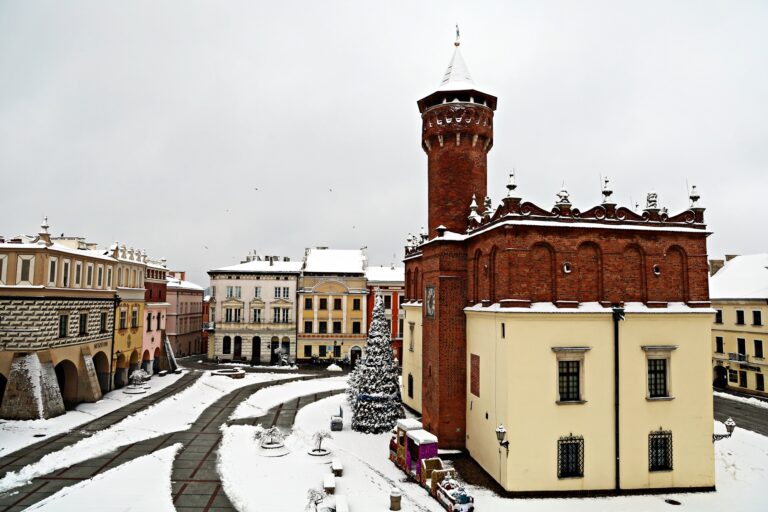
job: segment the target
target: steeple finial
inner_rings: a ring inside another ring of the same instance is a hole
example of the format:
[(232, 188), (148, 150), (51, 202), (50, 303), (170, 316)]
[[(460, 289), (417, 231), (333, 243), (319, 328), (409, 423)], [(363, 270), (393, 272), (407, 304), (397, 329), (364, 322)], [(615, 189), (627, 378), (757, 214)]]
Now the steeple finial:
[(40, 226), (42, 230), (41, 233), (45, 233), (45, 234), (49, 233), (48, 229), (49, 229), (48, 219), (47, 214), (44, 218), (43, 221)]
[(455, 47), (459, 47), (460, 45), (460, 33), (458, 24), (456, 24), (456, 38), (454, 44)]
[(603, 204), (610, 204), (610, 196), (614, 193), (609, 186), (609, 178), (606, 176), (603, 181), (603, 184), (601, 192), (603, 196)]
[(509, 175), (509, 180), (507, 186), (506, 184), (507, 191), (508, 189), (507, 197), (512, 197), (516, 188), (517, 188), (516, 179), (515, 173), (516, 173), (514, 167), (512, 171)]

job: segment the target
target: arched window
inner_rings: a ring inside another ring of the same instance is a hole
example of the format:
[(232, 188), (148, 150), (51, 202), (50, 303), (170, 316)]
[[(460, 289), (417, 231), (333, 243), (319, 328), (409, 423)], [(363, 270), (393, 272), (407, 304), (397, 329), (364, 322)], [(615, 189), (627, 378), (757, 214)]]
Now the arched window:
[(475, 253), (473, 261), (472, 289), (472, 300), (475, 304), (481, 300), (480, 295), (480, 276), (482, 251), (478, 249)]
[(230, 354), (231, 352), (231, 340), (230, 336), (225, 336), (223, 339), (223, 348), (222, 350), (223, 354)]
[(409, 398), (413, 398), (413, 394), (414, 380), (412, 374), (409, 374), (407, 380), (407, 390), (408, 396)]

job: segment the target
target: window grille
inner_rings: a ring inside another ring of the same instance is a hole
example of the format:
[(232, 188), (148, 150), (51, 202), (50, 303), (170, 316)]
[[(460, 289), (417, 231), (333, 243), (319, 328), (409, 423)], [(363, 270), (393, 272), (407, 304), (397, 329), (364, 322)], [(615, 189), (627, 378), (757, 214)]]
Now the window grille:
[(570, 433), (569, 436), (560, 437), (558, 444), (558, 478), (566, 478), (583, 477), (584, 455), (584, 440), (583, 436), (574, 436)]
[(672, 435), (671, 431), (658, 430), (649, 433), (649, 471), (663, 471), (672, 470), (673, 457), (672, 452)]
[(580, 361), (559, 361), (559, 387), (560, 401), (580, 401), (580, 392), (579, 385)]
[(666, 373), (667, 361), (666, 359), (648, 359), (648, 381), (649, 395), (651, 398), (658, 397), (667, 397), (667, 377)]

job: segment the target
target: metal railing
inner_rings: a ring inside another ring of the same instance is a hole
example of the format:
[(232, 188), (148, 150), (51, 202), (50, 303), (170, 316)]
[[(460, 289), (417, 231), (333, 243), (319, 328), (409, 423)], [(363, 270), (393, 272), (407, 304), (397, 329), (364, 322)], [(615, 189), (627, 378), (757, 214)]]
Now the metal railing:
[(735, 353), (728, 353), (728, 358), (730, 361), (739, 362), (747, 362), (749, 361), (749, 357), (747, 354)]

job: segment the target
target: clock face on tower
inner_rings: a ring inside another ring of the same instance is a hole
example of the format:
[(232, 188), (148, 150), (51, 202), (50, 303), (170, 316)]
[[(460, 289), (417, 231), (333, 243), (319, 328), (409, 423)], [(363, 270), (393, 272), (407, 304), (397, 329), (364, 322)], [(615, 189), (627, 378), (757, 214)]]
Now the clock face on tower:
[(436, 303), (435, 294), (435, 290), (434, 286), (427, 286), (425, 292), (426, 317), (430, 318), (434, 318), (435, 314), (435, 301)]

